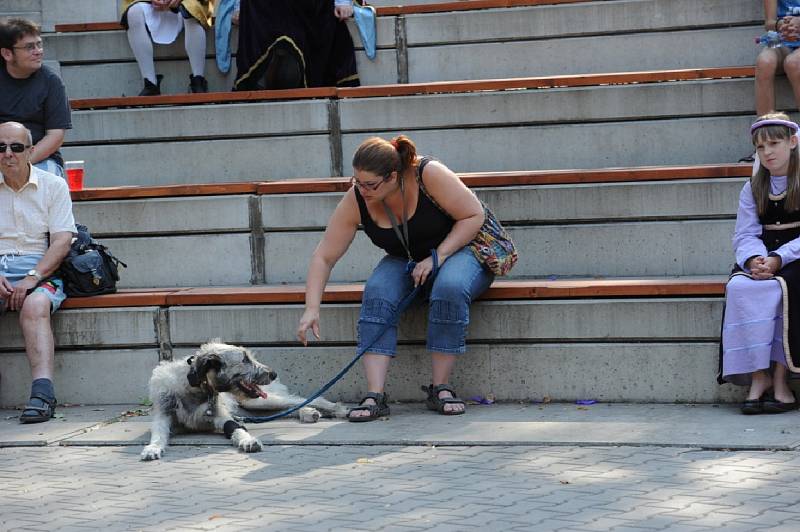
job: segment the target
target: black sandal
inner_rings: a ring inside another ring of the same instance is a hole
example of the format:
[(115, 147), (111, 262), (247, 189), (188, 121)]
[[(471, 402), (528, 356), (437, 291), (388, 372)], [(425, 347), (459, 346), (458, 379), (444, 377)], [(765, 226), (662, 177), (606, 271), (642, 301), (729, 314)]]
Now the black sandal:
[[(432, 385), (421, 387), (422, 391), (427, 393), (426, 405), (428, 409), (438, 412), (443, 415), (460, 415), (465, 413), (465, 408), (461, 410), (445, 410), (445, 405), (453, 405), (460, 404), (465, 406), (464, 400), (458, 399), (456, 393), (450, 385), (446, 384)], [(452, 397), (440, 398), (439, 393), (443, 391), (451, 392)]]
[[(347, 419), (352, 422), (365, 422), (372, 421), (381, 417), (387, 416), (391, 413), (387, 403), (388, 397), (385, 393), (368, 392), (364, 396), (358, 406), (349, 409), (347, 415)], [(353, 417), (350, 415), (356, 411), (366, 411), (369, 415)], [(364, 404), (367, 399), (373, 399), (376, 404)]]
[[(40, 393), (36, 393), (31, 395), (29, 400), (29, 404), (25, 406), (22, 413), (19, 418), (20, 423), (27, 424), (45, 422), (54, 417), (57, 400)], [(41, 407), (30, 404), (30, 399), (40, 399), (45, 405)]]

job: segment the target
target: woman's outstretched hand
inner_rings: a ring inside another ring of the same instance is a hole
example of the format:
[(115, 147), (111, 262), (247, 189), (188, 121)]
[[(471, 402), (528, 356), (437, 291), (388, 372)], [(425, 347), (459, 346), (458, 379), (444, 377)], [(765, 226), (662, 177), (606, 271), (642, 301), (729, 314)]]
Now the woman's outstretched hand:
[(310, 329), (318, 341), (320, 339), (319, 316), (319, 311), (306, 309), (300, 320), (296, 334), (299, 341), (306, 347), (308, 342), (306, 335), (308, 330)]

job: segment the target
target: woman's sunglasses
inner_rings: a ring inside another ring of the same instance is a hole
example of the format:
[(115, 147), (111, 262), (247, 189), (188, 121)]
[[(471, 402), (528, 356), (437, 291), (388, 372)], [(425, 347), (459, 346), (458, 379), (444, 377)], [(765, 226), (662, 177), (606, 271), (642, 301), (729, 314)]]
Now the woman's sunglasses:
[(358, 180), (353, 176), (351, 179), (351, 184), (356, 186), (362, 190), (376, 191), (386, 180), (387, 182), (390, 177), (385, 177), (380, 180), (376, 182), (370, 183), (364, 183)]

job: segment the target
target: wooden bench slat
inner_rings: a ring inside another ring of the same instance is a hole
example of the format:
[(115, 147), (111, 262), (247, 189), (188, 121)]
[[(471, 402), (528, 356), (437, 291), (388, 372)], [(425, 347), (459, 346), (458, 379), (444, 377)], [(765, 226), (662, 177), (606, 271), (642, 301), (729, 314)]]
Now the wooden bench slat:
[(92, 201), (114, 199), (126, 199), (172, 197), (216, 195), (256, 194), (260, 182), (235, 182), (233, 183), (219, 183), (176, 185), (144, 186), (131, 186), (88, 188), (78, 191), (71, 191), (72, 201)]
[(309, 99), (320, 98), (335, 98), (338, 90), (334, 87), (313, 87), (296, 89), (201, 93), (185, 94), (175, 94), (151, 96), (129, 96), (106, 98), (70, 99), (70, 105), (73, 110), (118, 107), (147, 107), (159, 105), (195, 105), (213, 103), (233, 103), (257, 101)]
[[(403, 5), (375, 7), (377, 16), (390, 16), (402, 14), (418, 14), (442, 12), (475, 10), (546, 5), (554, 5), (587, 2), (593, 0), (461, 0), (454, 2), (447, 2), (402, 6)], [(106, 31), (120, 30), (124, 29), (118, 21), (110, 21), (106, 22), (55, 24), (55, 31), (60, 33), (73, 32)]]
[(534, 6), (568, 4), (585, 2), (590, 0), (462, 0), (458, 1), (424, 4), (376, 7), (376, 11), (379, 16), (383, 16), (432, 13), (443, 12), (476, 10)]
[[(723, 296), (727, 276), (711, 276), (707, 277), (647, 279), (527, 280), (496, 280), (480, 300), (521, 300), (623, 297), (635, 298), (656, 297), (684, 297)], [(272, 286), (137, 289), (121, 290), (115, 294), (83, 298), (68, 298), (62, 307), (70, 309), (151, 306), (273, 304), (302, 304), (304, 300), (304, 285), (281, 285)], [(357, 303), (361, 301), (363, 283), (328, 285), (323, 295), (323, 303)]]
[(78, 23), (71, 23), (55, 24), (54, 31), (59, 33), (76, 32), (107, 31), (120, 30), (124, 29), (118, 21), (108, 21), (106, 22)]
[(715, 67), (707, 68), (586, 74), (480, 80), (458, 81), (448, 81), (402, 84), (374, 85), (359, 87), (341, 88), (337, 90), (337, 98), (348, 98), (378, 97), (471, 92), (566, 87), (643, 83), (748, 77), (754, 76), (754, 66)]
[[(676, 166), (556, 170), (501, 172), (478, 172), (457, 174), (468, 187), (491, 187), (537, 185), (626, 182), (749, 177), (751, 172), (751, 164)], [(323, 179), (298, 179), (267, 182), (248, 182), (177, 185), (109, 187), (91, 188), (71, 192), (73, 201), (93, 201), (104, 200), (247, 194), (265, 195), (270, 194), (293, 194), (343, 192), (349, 188), (349, 178), (327, 178)]]
[(653, 71), (644, 71), (517, 78), (459, 81), (449, 81), (406, 84), (376, 85), (346, 88), (324, 87), (299, 89), (232, 92), (218, 92), (199, 94), (185, 94), (78, 99), (70, 100), (70, 105), (73, 110), (170, 105), (190, 105), (212, 103), (230, 103), (254, 101), (287, 100), (322, 98), (343, 98), (390, 97), (433, 94), (449, 94), (491, 91), (628, 84), (750, 77), (754, 76), (755, 68), (751, 66), (738, 67), (723, 67)]
[(183, 288), (153, 288), (149, 289), (120, 289), (117, 293), (98, 296), (74, 298), (67, 298), (63, 303), (61, 308), (69, 309), (86, 308), (138, 307), (147, 306), (166, 306), (168, 295), (184, 290)]

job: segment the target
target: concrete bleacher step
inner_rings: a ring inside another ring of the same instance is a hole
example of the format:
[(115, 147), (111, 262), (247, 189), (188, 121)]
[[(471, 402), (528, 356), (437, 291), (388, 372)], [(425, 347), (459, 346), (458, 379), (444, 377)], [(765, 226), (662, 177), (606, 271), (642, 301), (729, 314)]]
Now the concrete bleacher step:
[[(498, 400), (539, 399), (546, 395), (557, 401), (591, 397), (603, 401), (652, 402), (711, 402), (735, 400), (740, 395), (730, 387), (715, 384), (716, 352), (724, 277), (702, 278), (516, 282), (499, 281), (472, 309), (468, 353), (461, 361), (453, 380), (463, 395), (494, 393)], [(92, 301), (73, 299), (53, 318), (57, 342), (56, 371), (60, 401), (72, 403), (131, 403), (144, 398), (150, 371), (161, 358), (189, 354), (203, 341), (215, 337), (254, 348), (260, 359), (281, 373), (282, 381), (304, 394), (315, 390), (352, 358), (361, 286), (330, 286), (322, 312), (322, 341), (305, 348), (297, 344), (293, 334), (302, 309), (302, 286), (234, 289), (199, 289), (157, 293), (139, 301), (140, 306), (92, 308)], [(387, 390), (395, 400), (419, 400), (418, 386), (427, 380), (423, 316), (419, 314), (400, 321), (403, 354), (397, 358)], [(2, 406), (23, 403), (27, 389), (27, 365), (18, 328), (10, 326), (14, 315), (4, 315), (0, 321), (11, 333), (0, 339), (0, 358), (4, 365), (0, 399)], [(354, 401), (363, 391), (363, 375), (356, 368), (328, 394), (332, 399)], [(124, 294), (96, 299), (126, 299)], [(74, 308), (87, 301), (87, 308)]]
[(4, 0), (0, 7), (0, 19), (19, 17), (26, 18), (40, 24), (42, 23), (42, 0)]
[[(729, 0), (722, 10), (714, 0), (615, 0), (421, 14), (386, 15), (378, 17), (378, 55), (374, 62), (365, 58), (357, 32), (351, 23), (362, 84), (369, 85), (393, 83), (625, 71), (751, 65), (758, 49), (750, 43), (761, 31), (761, 7), (747, 0)], [(62, 62), (62, 74), (72, 98), (106, 97), (137, 94), (141, 87), (140, 76), (123, 31), (107, 31), (60, 33), (47, 36), (48, 57)], [(188, 73), (182, 41), (157, 49), (158, 71), (165, 75), (164, 88), (167, 93), (185, 93)], [(230, 90), (235, 73), (222, 76), (213, 64), (213, 39), (209, 39), (207, 73), (212, 91)]]
[[(522, 258), (512, 273), (515, 278), (565, 276), (666, 276), (723, 274), (729, 269), (732, 260), (730, 241), (738, 194), (749, 169), (747, 165), (713, 167), (652, 168), (517, 174), (471, 174), (463, 177), (467, 184), (483, 184), (476, 191), (509, 227)], [(108, 198), (74, 202), (75, 218), (86, 225), (130, 267), (122, 272), (121, 287), (178, 286), (296, 283), (304, 281), (308, 261), (342, 192), (311, 192), (312, 182), (235, 184), (226, 195), (176, 196), (175, 187), (149, 192), (174, 195), (144, 199), (148, 189), (123, 188), (116, 191), (97, 190), (76, 194), (76, 198)], [(382, 254), (359, 232), (351, 250), (331, 273), (333, 282), (363, 282)], [(319, 185), (342, 187), (346, 180), (330, 180)], [(639, 251), (655, 240), (660, 244), (648, 254)], [(207, 192), (225, 190), (221, 185), (214, 185)], [(635, 256), (637, 260), (619, 260), (626, 256)], [(187, 193), (196, 193), (197, 188), (188, 187)], [(218, 267), (223, 257), (226, 267)]]
[[(74, 126), (64, 149), (66, 158), (86, 161), (87, 183), (93, 186), (149, 185), (206, 181), (234, 181), (339, 175), (350, 172), (348, 162), (358, 143), (371, 134), (388, 136), (405, 131), (425, 153), (438, 157), (458, 172), (512, 170), (527, 168), (588, 168), (671, 164), (677, 152), (685, 164), (728, 163), (752, 151), (743, 134), (752, 118), (752, 78), (728, 78), (753, 72), (749, 69), (702, 69), (698, 70), (608, 74), (558, 80), (581, 85), (564, 88), (472, 91), (471, 84), (437, 85), (445, 93), (393, 96), (395, 87), (335, 91), (336, 97), (279, 101), (250, 101), (225, 104), (86, 110), (73, 112)], [(510, 86), (554, 84), (557, 80), (507, 80)], [(788, 86), (780, 85), (779, 104), (792, 102)], [(652, 83), (673, 76), (685, 81)], [(259, 93), (245, 93), (241, 99), (259, 98)], [(188, 97), (163, 97), (167, 99), (192, 102)], [(602, 85), (616, 78), (625, 85)], [(359, 97), (383, 91), (387, 96)], [(690, 75), (713, 77), (718, 79), (693, 79)], [(213, 101), (214, 95), (203, 95), (203, 101)], [(219, 95), (223, 102), (234, 96)], [(83, 100), (80, 105), (86, 107), (93, 103)], [(268, 93), (264, 97), (274, 98), (282, 96)]]
[[(188, 354), (209, 337), (250, 346), (294, 389), (309, 394), (336, 373), (353, 356), (361, 284), (379, 255), (361, 236), (336, 270), (325, 297), (321, 342), (300, 348), (294, 336), (303, 296), (302, 282), (309, 257), (347, 180), (328, 177), (349, 174), (349, 159), (356, 145), (370, 134), (409, 133), (423, 153), (437, 156), (457, 172), (483, 172), (487, 175), (464, 175), (510, 228), (522, 254), (512, 278), (499, 280), (472, 309), (468, 352), (452, 379), (462, 396), (492, 393), (500, 400), (538, 399), (649, 402), (714, 402), (740, 399), (740, 389), (716, 386), (717, 344), (725, 276), (732, 259), (729, 243), (738, 192), (750, 168), (727, 164), (752, 151), (744, 133), (752, 118), (753, 37), (761, 33), (761, 5), (751, 1), (673, 0), (554, 1), (547, 5), (456, 11), (423, 13), (405, 8), (379, 18), (379, 58), (371, 64), (358, 52), (363, 83), (398, 85), (304, 94), (251, 94), (236, 103), (230, 94), (91, 102), (90, 97), (135, 94), (142, 84), (122, 30), (48, 34), (48, 57), (59, 59), (76, 112), (64, 155), (86, 161), (88, 186), (159, 185), (76, 192), (75, 215), (131, 266), (122, 273), (121, 294), (68, 301), (54, 319), (58, 396), (65, 403), (131, 403), (144, 398), (150, 371), (161, 360)], [(402, 351), (390, 375), (388, 391), (394, 400), (420, 400), (419, 385), (429, 381), (422, 312), (401, 322)], [(29, 375), (15, 314), (1, 316), (0, 361), (0, 405), (24, 403)], [(168, 74), (167, 92), (184, 93), (188, 66), (180, 42), (158, 51), (159, 70)], [(354, 401), (364, 390), (364, 377), (357, 368), (329, 393), (330, 398)], [(216, 74), (209, 44), (209, 75), (214, 89), (227, 89), (231, 80)], [(793, 102), (785, 84), (779, 84), (779, 105)], [(476, 80), (492, 77), (516, 78), (479, 87)], [(455, 79), (470, 82), (459, 86), (428, 82)], [(507, 172), (527, 168), (549, 168), (546, 172)], [(680, 164), (680, 168), (630, 168)]]

